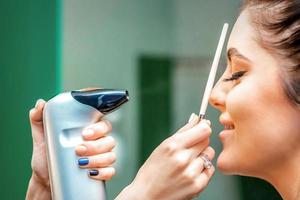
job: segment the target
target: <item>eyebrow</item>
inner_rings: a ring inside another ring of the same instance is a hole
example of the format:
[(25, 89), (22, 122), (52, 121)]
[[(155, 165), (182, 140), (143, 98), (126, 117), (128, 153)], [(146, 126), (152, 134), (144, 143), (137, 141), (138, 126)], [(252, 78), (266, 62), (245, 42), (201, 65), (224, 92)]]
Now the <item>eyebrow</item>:
[(252, 62), (250, 59), (243, 55), (235, 48), (229, 48), (229, 50), (227, 52), (227, 57), (230, 62), (231, 62), (232, 57), (237, 57), (241, 59), (246, 60), (248, 62)]

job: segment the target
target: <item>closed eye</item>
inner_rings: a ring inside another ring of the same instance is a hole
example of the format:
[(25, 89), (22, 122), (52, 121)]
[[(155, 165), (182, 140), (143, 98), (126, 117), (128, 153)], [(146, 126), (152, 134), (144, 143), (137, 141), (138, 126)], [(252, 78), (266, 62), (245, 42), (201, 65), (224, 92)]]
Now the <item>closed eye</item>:
[(246, 72), (247, 71), (239, 71), (234, 73), (233, 73), (230, 78), (226, 78), (222, 80), (226, 82), (228, 81), (231, 81), (236, 80), (243, 76)]

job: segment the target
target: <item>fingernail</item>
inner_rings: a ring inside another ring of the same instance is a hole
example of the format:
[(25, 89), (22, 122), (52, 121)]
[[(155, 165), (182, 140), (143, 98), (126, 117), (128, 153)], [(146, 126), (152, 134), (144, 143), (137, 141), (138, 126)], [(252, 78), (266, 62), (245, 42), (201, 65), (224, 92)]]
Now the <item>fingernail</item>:
[(210, 126), (211, 126), (211, 124), (210, 120), (204, 119), (203, 119), (199, 122), (201, 123), (205, 123)]
[(85, 129), (82, 134), (84, 135), (82, 136), (90, 137), (94, 135), (94, 130), (90, 128), (86, 129)]
[(36, 101), (35, 108), (38, 108), (39, 104), (44, 100), (41, 99), (39, 99)]
[(77, 147), (77, 151), (81, 151), (79, 152), (83, 153), (87, 151), (87, 147), (83, 145), (81, 145)]
[(197, 119), (197, 115), (193, 113), (192, 113), (190, 117), (188, 122), (190, 123), (196, 120)]
[(210, 127), (211, 125), (211, 121), (210, 120), (206, 120), (207, 123)]
[(89, 170), (89, 175), (92, 176), (97, 176), (99, 173), (99, 171), (97, 170)]
[(89, 159), (87, 158), (82, 158), (78, 159), (78, 165), (83, 166), (87, 165), (89, 163)]

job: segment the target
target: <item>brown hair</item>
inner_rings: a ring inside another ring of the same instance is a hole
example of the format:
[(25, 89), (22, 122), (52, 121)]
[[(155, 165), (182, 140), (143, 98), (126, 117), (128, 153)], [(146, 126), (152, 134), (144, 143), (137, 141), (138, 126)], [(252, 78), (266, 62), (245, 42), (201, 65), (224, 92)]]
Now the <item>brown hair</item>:
[(282, 77), (284, 90), (290, 100), (291, 100), (299, 106), (300, 104), (300, 0), (245, 0), (242, 10), (247, 9), (250, 13), (251, 19), (255, 26), (259, 36), (258, 39), (260, 44), (265, 48), (276, 54), (276, 56), (281, 60), (280, 64), (284, 72)]

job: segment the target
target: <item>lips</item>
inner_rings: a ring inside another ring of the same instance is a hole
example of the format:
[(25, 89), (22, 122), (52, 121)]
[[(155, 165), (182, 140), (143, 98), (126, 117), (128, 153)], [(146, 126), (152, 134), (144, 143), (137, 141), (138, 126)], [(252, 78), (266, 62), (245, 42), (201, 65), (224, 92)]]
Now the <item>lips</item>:
[(223, 142), (225, 142), (226, 139), (232, 138), (234, 133), (234, 129), (225, 129), (219, 133), (219, 139)]
[(228, 119), (222, 118), (222, 115), (220, 118), (220, 123), (224, 126), (224, 130), (231, 130), (235, 129), (234, 123), (230, 120)]
[(219, 136), (221, 140), (221, 141), (225, 141), (225, 139), (229, 137), (233, 134), (233, 130), (235, 129), (234, 123), (230, 120), (229, 116), (224, 113), (220, 117), (220, 123), (224, 126), (224, 130), (221, 132), (220, 132)]
[(230, 130), (234, 129), (234, 125), (224, 125), (224, 129), (226, 130)]

